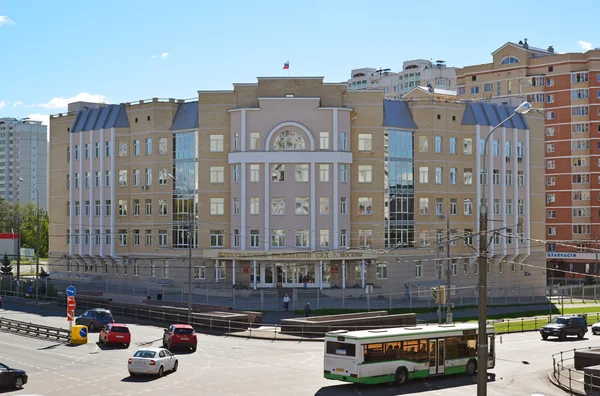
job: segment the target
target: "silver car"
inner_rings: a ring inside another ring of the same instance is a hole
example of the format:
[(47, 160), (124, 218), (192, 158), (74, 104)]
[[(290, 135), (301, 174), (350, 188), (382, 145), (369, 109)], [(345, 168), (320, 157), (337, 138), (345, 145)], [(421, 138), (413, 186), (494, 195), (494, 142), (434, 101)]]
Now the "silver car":
[(128, 370), (131, 376), (142, 374), (156, 375), (160, 378), (165, 373), (170, 371), (175, 372), (178, 368), (178, 360), (168, 349), (151, 347), (136, 351), (134, 355), (128, 361)]

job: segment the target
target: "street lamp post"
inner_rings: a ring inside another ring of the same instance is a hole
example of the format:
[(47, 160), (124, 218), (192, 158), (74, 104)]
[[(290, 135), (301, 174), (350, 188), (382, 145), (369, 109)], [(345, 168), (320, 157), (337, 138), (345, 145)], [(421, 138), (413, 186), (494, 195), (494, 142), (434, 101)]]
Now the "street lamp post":
[[(483, 188), (482, 193), (482, 199), (480, 203), (480, 218), (479, 222), (480, 230), (479, 239), (479, 301), (478, 324), (478, 349), (477, 354), (478, 358), (477, 373), (477, 396), (487, 396), (487, 367), (488, 355), (486, 326), (487, 328), (487, 269), (488, 249), (487, 240), (488, 208), (485, 196), (485, 184), (481, 183)], [(532, 108), (529, 102), (524, 102), (518, 106), (512, 114), (490, 130), (484, 141), (482, 173), (485, 169), (487, 156), (487, 144), (494, 131), (518, 114), (525, 114)], [(487, 175), (484, 181), (489, 182)]]
[[(187, 233), (188, 251), (188, 323), (191, 324), (192, 322), (192, 252), (194, 232), (194, 217), (193, 213), (190, 213)], [(178, 183), (186, 188), (184, 189), (189, 189), (189, 187), (176, 179), (171, 173), (166, 175), (176, 183)], [(192, 210), (195, 204), (192, 199)]]
[(36, 270), (34, 283), (35, 293), (35, 298), (36, 304), (38, 301), (38, 290), (39, 268), (40, 241), (40, 232), (41, 234), (40, 225), (41, 227), (40, 221), (39, 198), (39, 193), (38, 189), (31, 184), (26, 181), (22, 178), (19, 178), (19, 181), (29, 186), (36, 191), (36, 214), (37, 230), (36, 235), (37, 233), (36, 240)]

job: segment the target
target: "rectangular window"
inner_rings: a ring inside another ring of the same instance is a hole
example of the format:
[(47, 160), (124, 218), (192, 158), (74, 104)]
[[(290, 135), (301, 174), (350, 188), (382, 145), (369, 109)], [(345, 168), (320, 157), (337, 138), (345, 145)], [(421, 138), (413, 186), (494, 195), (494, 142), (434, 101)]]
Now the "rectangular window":
[(420, 215), (429, 215), (429, 199), (427, 198), (420, 198), (419, 201), (419, 211)]
[(571, 132), (574, 133), (588, 133), (589, 131), (589, 123), (574, 123), (572, 124), (571, 125)]
[(435, 136), (435, 152), (438, 153), (442, 153), (443, 149), (443, 138), (440, 136)]
[(347, 133), (345, 132), (340, 132), (339, 148), (341, 151), (345, 151), (348, 149), (347, 146)]
[(252, 132), (250, 135), (250, 150), (259, 150), (259, 144), (260, 134), (256, 132)]
[(240, 149), (240, 134), (236, 132), (236, 133), (233, 134), (233, 151), (239, 151)]
[(493, 172), (493, 184), (496, 185), (500, 185), (500, 171), (496, 169), (494, 169)]
[(254, 230), (250, 230), (250, 247), (255, 248), (256, 248), (260, 246), (260, 231), (255, 229)]
[(145, 246), (152, 246), (152, 231), (150, 230), (146, 230), (145, 233)]
[(452, 154), (456, 154), (457, 139), (453, 137), (452, 137), (450, 138), (449, 139), (449, 153)]
[(358, 150), (361, 151), (372, 151), (372, 134), (359, 134), (358, 137)]
[(234, 183), (238, 183), (239, 181), (239, 171), (240, 167), (239, 164), (235, 164), (233, 165), (232, 174), (232, 182)]
[(145, 139), (146, 151), (146, 155), (151, 155), (152, 153), (153, 146), (152, 145), (152, 138), (147, 138)]
[(341, 230), (340, 233), (340, 247), (348, 247), (347, 235), (347, 231), (345, 230)]
[(298, 248), (305, 248), (309, 247), (309, 231), (307, 230), (297, 230), (295, 233), (295, 246)]
[(251, 197), (250, 200), (250, 214), (253, 215), (259, 215), (260, 213), (260, 198), (258, 197)]
[(472, 154), (473, 144), (473, 139), (471, 138), (463, 138), (463, 154), (467, 155), (471, 155)]
[(146, 168), (145, 171), (146, 180), (145, 181), (147, 186), (153, 185), (152, 184), (152, 168)]
[(257, 183), (260, 181), (260, 165), (258, 164), (250, 164), (250, 182)]
[(307, 164), (300, 164), (295, 166), (295, 181), (298, 182), (309, 182), (309, 165)]
[(329, 132), (320, 132), (320, 150), (329, 150)]
[(428, 137), (426, 136), (420, 136), (419, 139), (419, 152), (428, 152)]
[(105, 203), (105, 215), (107, 216), (111, 216), (112, 210), (112, 205), (111, 200), (106, 200)]
[(554, 186), (555, 184), (555, 177), (546, 177), (546, 185), (549, 186)]
[(506, 170), (505, 177), (505, 182), (507, 186), (512, 186), (512, 171), (510, 170)]
[(588, 150), (590, 147), (590, 141), (586, 139), (580, 139), (578, 140), (572, 140), (571, 143), (571, 149), (574, 150)]
[(210, 233), (210, 247), (223, 247), (224, 245), (224, 231), (222, 230), (211, 230)]
[(458, 200), (454, 198), (453, 198), (451, 199), (450, 200), (450, 215), (457, 215), (458, 209)]
[(206, 273), (205, 266), (195, 266), (194, 273), (194, 278), (197, 279), (205, 279)]
[(372, 213), (372, 198), (370, 197), (359, 197), (358, 200), (358, 214), (361, 215), (371, 215)]
[(101, 214), (101, 201), (99, 200), (95, 200), (95, 216), (100, 216)]
[(234, 197), (232, 201), (233, 202), (232, 207), (233, 205), (233, 215), (239, 215), (240, 213), (240, 202), (238, 197)]
[(111, 171), (109, 170), (107, 171), (105, 171), (105, 187), (110, 187), (111, 185)]
[(500, 200), (498, 199), (494, 199), (493, 204), (493, 214), (496, 215), (500, 215), (501, 213), (501, 207)]
[(449, 183), (452, 184), (457, 184), (457, 168), (452, 168), (454, 167), (450, 168), (449, 179)]
[(497, 156), (501, 155), (500, 154), (500, 142), (497, 140), (492, 140), (492, 155)]
[(347, 183), (348, 179), (348, 168), (347, 164), (341, 164), (340, 167), (340, 182), (343, 183)]
[(271, 203), (271, 214), (274, 215), (285, 215), (285, 198), (272, 198)]
[(436, 215), (440, 216), (444, 215), (444, 207), (443, 198), (436, 198), (436, 207), (435, 205), (436, 211)]
[(421, 278), (423, 275), (423, 268), (422, 261), (418, 260), (415, 263), (415, 278)]
[(519, 216), (523, 216), (524, 214), (524, 201), (523, 199), (519, 199), (518, 202), (518, 214)]
[(420, 167), (419, 170), (419, 180), (421, 184), (427, 184), (428, 182), (428, 167)]
[(360, 247), (370, 247), (372, 244), (372, 230), (359, 230), (358, 233), (359, 240), (358, 242)]
[(511, 199), (507, 199), (506, 202), (506, 215), (509, 216), (513, 215), (513, 200)]
[(106, 244), (108, 246), (112, 244), (112, 237), (111, 230), (107, 229), (106, 231), (105, 229), (105, 246)]
[(213, 215), (224, 215), (224, 198), (210, 198), (210, 214)]
[(330, 168), (329, 164), (320, 164), (319, 167), (320, 182), (329, 182), (329, 178)]
[(167, 185), (168, 175), (168, 174), (167, 170), (163, 168), (159, 168), (159, 185)]
[(158, 241), (159, 247), (165, 247), (168, 245), (168, 241), (167, 232), (166, 230), (159, 230), (158, 233)]
[(436, 184), (443, 184), (443, 168), (441, 167), (436, 167), (436, 172), (435, 176), (436, 180)]
[(152, 203), (151, 199), (146, 199), (145, 202), (145, 215), (147, 216), (151, 216), (152, 214)]
[(118, 205), (119, 203), (119, 216), (126, 216), (127, 214), (127, 200), (119, 200)]
[(517, 181), (517, 185), (520, 186), (524, 186), (524, 171), (518, 171), (517, 176), (518, 180)]
[(573, 116), (584, 116), (588, 115), (589, 111), (589, 106), (575, 106), (571, 108), (572, 117)]
[(329, 230), (320, 230), (320, 235), (319, 233), (320, 241), (320, 247), (326, 248), (330, 246), (330, 234)]
[(588, 82), (589, 78), (589, 73), (587, 72), (578, 72), (576, 73), (571, 73), (571, 83), (575, 84), (577, 83)]
[(139, 156), (140, 154), (140, 140), (134, 140), (133, 143), (133, 155), (135, 156)]
[(298, 215), (308, 215), (309, 213), (309, 198), (307, 197), (296, 197), (295, 200), (295, 214)]
[(159, 154), (163, 155), (168, 154), (168, 138), (159, 138)]
[(119, 170), (119, 186), (127, 186), (127, 170)]
[(372, 181), (372, 165), (359, 165), (358, 168), (358, 182), (361, 183), (371, 183)]
[(271, 181), (274, 182), (284, 182), (285, 180), (285, 165), (283, 164), (275, 164), (271, 165)]
[(74, 182), (74, 187), (77, 188), (79, 187), (79, 173), (75, 173)]
[(224, 183), (224, 167), (222, 166), (211, 166), (210, 169), (210, 182), (213, 183)]
[(159, 216), (167, 216), (168, 211), (168, 207), (167, 200), (165, 199), (158, 199), (158, 204)]
[(139, 216), (140, 212), (139, 214), (140, 206), (139, 199), (134, 199), (133, 202), (133, 215), (135, 216)]
[(140, 170), (138, 169), (134, 169), (133, 173), (134, 177), (134, 186), (139, 186), (140, 182)]
[(464, 199), (463, 202), (463, 211), (464, 215), (468, 216), (473, 215), (473, 204), (471, 200), (469, 199)]
[(323, 215), (328, 215), (329, 213), (329, 197), (320, 197), (320, 214)]
[(224, 136), (222, 135), (210, 135), (210, 152), (223, 152), (224, 150)]
[(127, 246), (127, 231), (122, 229), (118, 231), (119, 245), (120, 246)]
[(341, 197), (340, 200), (340, 214), (347, 214), (347, 198), (345, 197)]
[(274, 229), (276, 230), (272, 230), (271, 237), (271, 246), (274, 247), (285, 247), (285, 230), (280, 230)]
[(84, 210), (85, 216), (89, 216), (90, 214), (90, 201), (88, 200), (86, 200), (84, 204)]
[(463, 177), (465, 186), (466, 185), (472, 185), (473, 177), (473, 172), (471, 168), (465, 168), (463, 172)]

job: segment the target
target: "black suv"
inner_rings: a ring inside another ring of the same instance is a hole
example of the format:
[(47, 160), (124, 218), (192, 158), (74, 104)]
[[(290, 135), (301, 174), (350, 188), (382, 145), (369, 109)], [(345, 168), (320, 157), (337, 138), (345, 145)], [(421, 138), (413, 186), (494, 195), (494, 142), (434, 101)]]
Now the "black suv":
[(111, 312), (105, 309), (93, 309), (85, 312), (80, 316), (76, 317), (75, 322), (76, 325), (82, 325), (87, 326), (89, 331), (91, 332), (97, 329), (102, 329), (106, 325), (114, 322)]
[(585, 316), (559, 316), (554, 318), (545, 326), (540, 329), (540, 334), (545, 341), (550, 336), (557, 336), (561, 341), (565, 340), (567, 336), (575, 335), (581, 340), (588, 331), (588, 325)]

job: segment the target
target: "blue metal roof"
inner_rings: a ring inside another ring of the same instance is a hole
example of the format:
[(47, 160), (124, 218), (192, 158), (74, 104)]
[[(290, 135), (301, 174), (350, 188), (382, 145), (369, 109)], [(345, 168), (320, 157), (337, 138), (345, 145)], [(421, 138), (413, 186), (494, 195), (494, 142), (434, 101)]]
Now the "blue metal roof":
[(85, 110), (80, 110), (77, 114), (73, 122), (71, 129), (71, 133), (94, 130), (113, 128), (126, 128), (130, 126), (124, 104), (117, 105), (113, 104), (98, 108)]
[[(495, 126), (510, 116), (516, 108), (505, 105), (501, 105), (481, 102), (468, 102), (462, 120), (462, 125), (472, 125)], [(526, 117), (522, 114), (518, 114), (505, 123), (504, 127), (508, 128), (525, 129), (529, 129)]]
[(410, 109), (407, 102), (401, 101), (384, 100), (383, 104), (384, 120), (384, 127), (390, 127), (406, 129), (419, 129), (415, 123)]
[(198, 101), (192, 101), (194, 102), (181, 103), (178, 108), (174, 117), (172, 125), (170, 129), (171, 131), (177, 130), (198, 129)]

